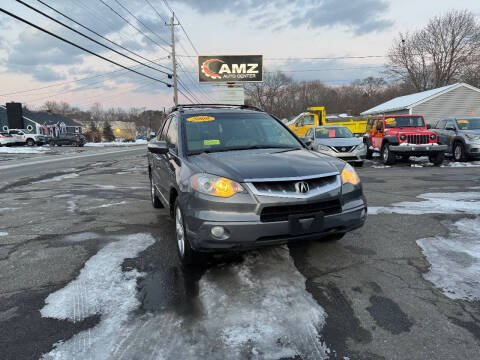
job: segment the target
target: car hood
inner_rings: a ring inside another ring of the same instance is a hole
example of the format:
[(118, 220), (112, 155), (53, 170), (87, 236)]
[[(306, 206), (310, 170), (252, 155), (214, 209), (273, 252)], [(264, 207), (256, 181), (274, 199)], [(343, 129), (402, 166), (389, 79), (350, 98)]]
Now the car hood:
[(354, 137), (350, 138), (320, 138), (315, 140), (315, 144), (320, 144), (328, 146), (355, 146), (360, 144), (364, 140), (357, 138)]
[(420, 128), (416, 127), (405, 127), (403, 128), (393, 128), (387, 129), (386, 133), (385, 133), (387, 136), (392, 135), (410, 134), (421, 135), (429, 135), (433, 133), (433, 131), (429, 129)]
[(338, 168), (334, 165), (335, 160), (327, 156), (302, 149), (291, 151), (262, 149), (260, 150), (248, 150), (212, 153), (203, 153), (198, 155), (190, 156), (188, 160), (203, 172), (232, 179), (239, 182), (244, 182), (248, 179), (298, 177), (316, 175), (326, 173), (339, 172)]

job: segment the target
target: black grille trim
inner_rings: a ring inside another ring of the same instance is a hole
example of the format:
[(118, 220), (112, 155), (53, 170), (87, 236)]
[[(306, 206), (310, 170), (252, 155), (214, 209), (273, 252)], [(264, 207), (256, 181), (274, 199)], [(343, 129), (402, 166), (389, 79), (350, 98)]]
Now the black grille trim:
[[(266, 193), (270, 191), (279, 192), (285, 192), (289, 194), (293, 194), (296, 193), (295, 187), (295, 183), (300, 182), (298, 181), (278, 181), (258, 182), (251, 183), (258, 191)], [(335, 183), (337, 180), (337, 175), (333, 175), (331, 176), (304, 180), (300, 180), (308, 183), (310, 190), (312, 190), (326, 186)]]
[(428, 144), (429, 142), (429, 135), (407, 135), (407, 142), (410, 144)]
[(321, 211), (326, 215), (339, 214), (342, 210), (341, 203), (339, 199), (313, 203), (289, 205), (274, 206), (270, 206), (263, 208), (260, 217), (261, 222), (266, 222), (287, 221), (290, 214), (291, 215), (304, 215), (317, 213)]
[[(333, 146), (334, 149), (338, 152), (343, 153), (347, 152), (351, 152), (356, 146)], [(344, 151), (341, 149), (345, 148), (345, 150)]]

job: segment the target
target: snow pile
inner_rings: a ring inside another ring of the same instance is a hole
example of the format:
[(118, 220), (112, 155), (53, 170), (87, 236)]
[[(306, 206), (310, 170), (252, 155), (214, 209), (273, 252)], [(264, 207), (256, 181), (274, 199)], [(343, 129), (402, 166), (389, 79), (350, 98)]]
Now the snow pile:
[(8, 232), (0, 231), (0, 237), (5, 236), (9, 235), (8, 234)]
[(120, 141), (104, 142), (97, 143), (89, 142), (84, 145), (84, 146), (89, 147), (97, 147), (116, 146), (125, 146), (144, 145), (149, 143), (147, 142), (149, 141), (140, 139), (133, 142), (118, 142)]
[(480, 161), (473, 161), (469, 162), (450, 162), (441, 166), (450, 167), (480, 167)]
[(51, 149), (48, 147), (27, 147), (21, 146), (23, 147), (0, 147), (0, 154), (29, 154), (36, 153), (41, 154), (49, 151)]
[(87, 262), (77, 278), (62, 289), (48, 296), (46, 300), (47, 305), (41, 310), (42, 316), (78, 321), (95, 314), (101, 315), (100, 323), (92, 329), (81, 332), (65, 342), (58, 343), (50, 353), (44, 355), (43, 359), (193, 359), (243, 359), (247, 358), (274, 359), (299, 356), (303, 359), (324, 359), (328, 351), (319, 339), (319, 331), (325, 323), (325, 313), (305, 289), (305, 279), (295, 267), (286, 248), (270, 249), (249, 254), (242, 263), (211, 268), (199, 282), (199, 293), (197, 301), (200, 309), (194, 319), (173, 309), (169, 309), (137, 316), (129, 316), (139, 305), (136, 295), (136, 279), (141, 275), (134, 270), (123, 274), (120, 267), (124, 258), (133, 257), (153, 243), (153, 239), (147, 235), (135, 235), (107, 245)]
[(453, 231), (446, 237), (436, 237), (417, 240), (417, 244), (422, 248), (424, 254), (431, 265), (429, 272), (424, 275), (425, 279), (431, 282), (437, 287), (441, 289), (446, 296), (453, 299), (461, 299), (473, 301), (480, 299), (480, 218), (474, 219), (465, 219), (455, 222)]
[(458, 213), (475, 214), (480, 214), (480, 192), (458, 192), (456, 193), (428, 193), (420, 195), (416, 198), (422, 199), (424, 201), (410, 202), (403, 202), (395, 203), (390, 207), (368, 207), (369, 214), (393, 214), (391, 213), (416, 215), (423, 214), (454, 214)]

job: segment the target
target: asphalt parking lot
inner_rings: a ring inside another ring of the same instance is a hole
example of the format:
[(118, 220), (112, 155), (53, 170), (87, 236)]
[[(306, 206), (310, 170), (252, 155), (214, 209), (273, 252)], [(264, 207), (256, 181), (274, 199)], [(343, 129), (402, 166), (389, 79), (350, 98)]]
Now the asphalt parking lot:
[(366, 225), (337, 242), (306, 242), (251, 252), (228, 258), (213, 259), (209, 264), (186, 271), (180, 268), (176, 257), (173, 224), (166, 211), (153, 209), (150, 202), (145, 147), (88, 149), (63, 148), (55, 154), (0, 154), (0, 359), (294, 359), (477, 359), (480, 346), (480, 163), (458, 164), (447, 162), (444, 167), (432, 167), (422, 158), (386, 168), (374, 159), (359, 170), (369, 204), (370, 213)]

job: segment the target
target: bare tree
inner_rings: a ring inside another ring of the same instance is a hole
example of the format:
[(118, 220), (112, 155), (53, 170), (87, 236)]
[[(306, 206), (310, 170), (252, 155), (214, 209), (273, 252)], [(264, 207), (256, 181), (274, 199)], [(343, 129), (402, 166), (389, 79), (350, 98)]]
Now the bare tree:
[(431, 19), (425, 28), (411, 34), (407, 33), (399, 35), (389, 52), (389, 71), (396, 78), (412, 84), (417, 91), (422, 91), (450, 84), (463, 78), (464, 73), (470, 71), (475, 64), (480, 52), (480, 24), (476, 21), (475, 16), (471, 11), (466, 10), (462, 11), (453, 10), (443, 16), (438, 16)]

